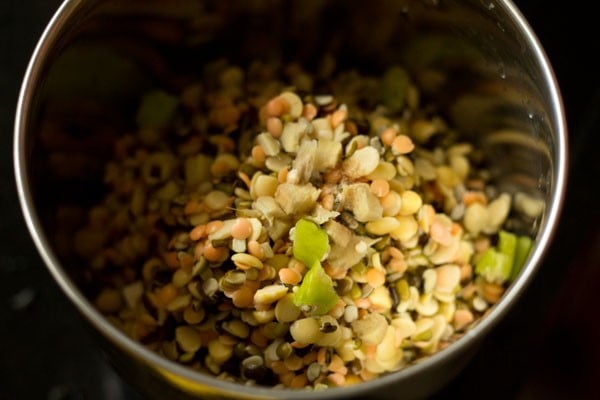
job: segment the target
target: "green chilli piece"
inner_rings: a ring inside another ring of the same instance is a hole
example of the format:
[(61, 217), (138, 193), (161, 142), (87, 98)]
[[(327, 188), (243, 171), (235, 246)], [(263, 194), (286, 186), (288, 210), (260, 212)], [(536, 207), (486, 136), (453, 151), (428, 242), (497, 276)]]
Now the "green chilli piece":
[(293, 254), (295, 258), (302, 262), (306, 266), (310, 268), (316, 262), (320, 262), (323, 257), (329, 250), (329, 242), (327, 233), (314, 222), (305, 219), (301, 219), (295, 224), (295, 229), (293, 245)]
[(505, 269), (508, 264), (505, 255), (498, 252), (495, 247), (489, 247), (483, 254), (477, 262), (475, 270), (477, 274), (483, 277), (486, 281), (501, 284), (507, 280), (510, 275), (510, 270)]
[(324, 270), (317, 260), (305, 275), (301, 284), (298, 289), (294, 294), (294, 304), (299, 307), (306, 309), (308, 314), (315, 315), (321, 315), (325, 314), (331, 310), (339, 300), (339, 298), (333, 286), (333, 282), (330, 276)]
[(532, 242), (530, 238), (525, 236), (518, 236), (512, 233), (505, 231), (500, 231), (498, 235), (498, 243), (496, 247), (491, 247), (485, 251), (476, 264), (475, 272), (488, 281), (501, 284), (507, 281), (512, 281), (519, 273), (530, 251)]
[(514, 280), (518, 276), (526, 261), (528, 257), (532, 247), (532, 239), (527, 236), (518, 236), (516, 243), (515, 254), (513, 266), (511, 273), (511, 280)]
[(310, 268), (304, 277), (298, 289), (294, 294), (294, 305), (308, 310), (307, 314), (316, 315), (321, 315), (326, 313), (332, 309), (338, 301), (339, 298), (333, 286), (333, 282), (330, 276), (326, 273), (321, 265), (320, 261), (329, 250), (328, 234), (316, 224), (304, 219), (300, 219), (297, 223), (295, 227), (293, 246), (293, 256)]
[(502, 270), (506, 280), (510, 279), (514, 264), (515, 253), (517, 240), (517, 236), (514, 234), (506, 231), (500, 230), (497, 247), (499, 253), (504, 255), (505, 257), (503, 261), (504, 264)]
[(510, 278), (513, 265), (516, 243), (516, 235), (505, 231), (500, 231), (499, 234), (497, 247), (489, 247), (478, 261), (476, 265), (476, 273), (484, 277), (487, 281), (502, 284)]

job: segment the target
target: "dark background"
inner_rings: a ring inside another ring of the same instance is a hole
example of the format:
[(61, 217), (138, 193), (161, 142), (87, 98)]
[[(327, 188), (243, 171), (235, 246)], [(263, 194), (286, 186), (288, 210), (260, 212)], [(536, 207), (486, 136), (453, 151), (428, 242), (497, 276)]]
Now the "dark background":
[[(571, 3), (536, 0), (514, 1), (533, 27), (552, 64), (561, 88), (568, 118), (570, 149), (569, 183), (564, 211), (551, 248), (529, 290), (488, 338), (467, 368), (452, 382), (432, 398), (543, 399), (599, 398), (600, 358), (600, 193), (600, 156), (600, 64), (597, 60), (600, 49), (600, 31), (595, 13), (583, 2)], [(56, 0), (0, 0), (0, 399), (114, 399), (141, 400), (117, 375), (96, 348), (74, 308), (68, 302), (43, 265), (24, 225), (15, 189), (12, 159), (12, 131), (18, 92), (28, 60), (43, 29), (60, 2)]]

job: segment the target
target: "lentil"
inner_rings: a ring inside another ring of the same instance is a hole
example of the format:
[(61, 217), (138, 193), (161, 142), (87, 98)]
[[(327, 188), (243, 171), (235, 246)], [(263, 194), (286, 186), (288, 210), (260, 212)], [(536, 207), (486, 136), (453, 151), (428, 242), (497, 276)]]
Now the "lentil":
[(236, 239), (247, 239), (252, 233), (252, 226), (248, 219), (244, 218), (238, 218), (232, 227), (231, 232), (232, 237)]
[(180, 348), (185, 352), (194, 353), (199, 350), (202, 344), (201, 335), (194, 328), (187, 326), (181, 326), (175, 329), (175, 339)]

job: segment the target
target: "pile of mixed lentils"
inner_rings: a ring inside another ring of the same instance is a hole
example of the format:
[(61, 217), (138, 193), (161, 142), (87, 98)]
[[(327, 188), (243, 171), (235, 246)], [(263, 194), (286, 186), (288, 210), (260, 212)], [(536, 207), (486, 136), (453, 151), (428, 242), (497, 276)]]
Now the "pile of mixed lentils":
[(281, 69), (257, 62), (244, 69), (220, 61), (208, 67), (204, 79), (189, 85), (178, 96), (155, 90), (143, 98), (137, 116), (137, 132), (121, 136), (114, 146), (114, 157), (105, 167), (105, 184), (110, 188), (104, 200), (89, 211), (88, 222), (75, 236), (75, 248), (89, 266), (88, 277), (98, 287), (91, 295), (97, 308), (129, 336), (170, 359), (222, 378), (251, 384), (321, 388), (358, 383), (404, 367), (453, 343), (497, 301), (528, 255), (531, 239), (502, 230), (510, 212), (523, 212), (534, 218), (543, 211), (543, 203), (524, 194), (498, 193), (482, 163), (482, 153), (470, 143), (456, 142), (458, 136), (432, 107), (420, 104), (419, 91), (403, 68), (393, 67), (378, 79), (347, 70), (328, 78), (327, 91), (316, 90), (317, 79), (293, 63)]

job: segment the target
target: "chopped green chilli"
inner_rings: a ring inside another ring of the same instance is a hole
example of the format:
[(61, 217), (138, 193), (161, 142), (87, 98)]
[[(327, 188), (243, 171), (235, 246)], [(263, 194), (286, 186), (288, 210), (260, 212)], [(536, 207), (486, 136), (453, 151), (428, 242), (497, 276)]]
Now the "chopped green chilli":
[(301, 284), (298, 289), (294, 294), (294, 303), (303, 309), (306, 309), (307, 314), (312, 315), (323, 315), (330, 311), (338, 301), (339, 297), (335, 291), (331, 277), (327, 275), (318, 261), (315, 261), (313, 265), (305, 275)]
[(511, 280), (514, 280), (518, 276), (528, 257), (532, 247), (533, 243), (531, 238), (526, 236), (519, 236), (516, 241), (514, 262), (513, 267), (511, 273)]
[(302, 262), (309, 268), (318, 262), (320, 262), (323, 257), (329, 250), (328, 234), (315, 223), (305, 219), (300, 219), (295, 226), (293, 245), (293, 254), (295, 258)]
[(476, 273), (485, 278), (487, 281), (501, 284), (507, 281), (512, 281), (519, 273), (528, 255), (532, 243), (530, 238), (525, 236), (519, 236), (506, 231), (502, 230), (498, 232), (498, 243), (496, 248), (492, 247), (488, 248), (478, 261), (476, 265)]

